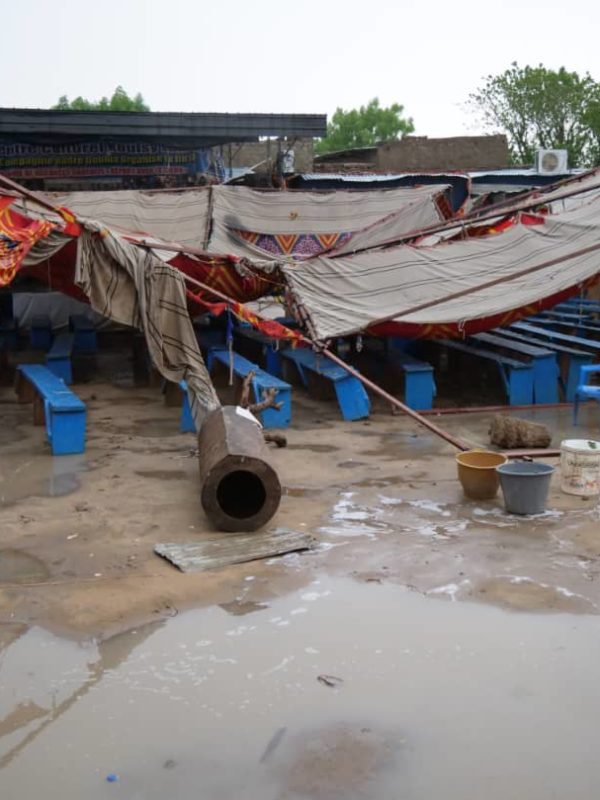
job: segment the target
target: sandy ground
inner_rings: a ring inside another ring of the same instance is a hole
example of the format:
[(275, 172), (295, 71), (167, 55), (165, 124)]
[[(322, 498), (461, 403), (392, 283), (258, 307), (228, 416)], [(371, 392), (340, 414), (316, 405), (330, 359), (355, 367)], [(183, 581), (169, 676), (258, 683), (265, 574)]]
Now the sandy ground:
[[(272, 451), (285, 491), (280, 510), (269, 527), (311, 531), (320, 543), (314, 552), (301, 556), (303, 568), (291, 574), (276, 560), (251, 564), (252, 574), (261, 578), (243, 600), (252, 606), (308, 584), (318, 569), (368, 582), (396, 582), (427, 595), (481, 601), (519, 610), (599, 612), (600, 523), (597, 502), (566, 495), (559, 490), (560, 474), (554, 476), (547, 514), (527, 521), (504, 514), (501, 498), (481, 504), (465, 500), (457, 481), (453, 449), (405, 418), (377, 410), (369, 421), (343, 423), (334, 404), (314, 401), (295, 390), (288, 448)], [(200, 506), (194, 435), (178, 433), (178, 409), (165, 407), (158, 389), (93, 382), (76, 387), (88, 408), (88, 441), (85, 456), (53, 458), (43, 440), (43, 431), (31, 424), (31, 407), (18, 405), (11, 387), (0, 388), (0, 633), (5, 643), (24, 626), (39, 624), (62, 633), (103, 638), (138, 623), (172, 615), (193, 605), (226, 604), (244, 614), (239, 592), (249, 565), (185, 576), (152, 552), (157, 542), (196, 542), (211, 531)], [(461, 414), (437, 418), (453, 433), (485, 445), (489, 414)], [(568, 409), (529, 412), (529, 417), (549, 424), (556, 444), (573, 433)], [(584, 408), (576, 436), (599, 436), (597, 407)]]

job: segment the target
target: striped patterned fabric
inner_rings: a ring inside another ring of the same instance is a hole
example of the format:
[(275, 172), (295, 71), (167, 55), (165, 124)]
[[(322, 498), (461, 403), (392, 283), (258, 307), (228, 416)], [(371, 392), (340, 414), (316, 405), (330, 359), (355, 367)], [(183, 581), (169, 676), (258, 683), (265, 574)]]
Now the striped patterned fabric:
[[(318, 258), (282, 268), (292, 295), (307, 309), (319, 339), (326, 339), (366, 329), (410, 337), (462, 336), (508, 323), (552, 305), (600, 277), (599, 196), (568, 211), (553, 215), (519, 215), (511, 225), (488, 230), (487, 235), (444, 242), (431, 246), (402, 246), (334, 258)], [(487, 286), (498, 279), (503, 281)]]

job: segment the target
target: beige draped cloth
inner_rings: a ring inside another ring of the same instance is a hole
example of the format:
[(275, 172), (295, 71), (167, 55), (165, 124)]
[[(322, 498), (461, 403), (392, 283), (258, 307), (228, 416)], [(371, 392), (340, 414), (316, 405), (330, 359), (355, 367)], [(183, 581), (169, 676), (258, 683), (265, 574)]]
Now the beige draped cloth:
[(207, 413), (221, 405), (202, 358), (187, 307), (184, 277), (178, 270), (164, 263), (149, 251), (130, 244), (97, 223), (87, 222), (78, 241), (78, 251), (74, 281), (88, 296), (91, 306), (102, 315), (122, 324), (128, 325), (143, 331), (153, 365), (168, 380), (174, 382), (186, 380), (193, 418), (198, 431)]

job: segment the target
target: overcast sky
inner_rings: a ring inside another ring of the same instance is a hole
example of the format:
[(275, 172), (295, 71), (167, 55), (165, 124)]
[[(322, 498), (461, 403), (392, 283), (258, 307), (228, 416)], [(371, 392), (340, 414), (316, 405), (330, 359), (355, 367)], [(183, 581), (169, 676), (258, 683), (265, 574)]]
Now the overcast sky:
[(491, 2), (420, 0), (409, 2), (338, 0), (142, 0), (29, 0), (5, 5), (2, 22), (0, 106), (11, 107), (49, 107), (63, 94), (97, 99), (121, 84), (131, 94), (140, 91), (153, 111), (332, 113), (337, 106), (353, 108), (378, 95), (383, 105), (399, 101), (414, 120), (417, 135), (443, 136), (479, 131), (463, 103), (485, 75), (505, 70), (513, 60), (555, 68), (562, 66), (600, 78), (600, 3), (589, 0), (532, 2), (528, 0)]

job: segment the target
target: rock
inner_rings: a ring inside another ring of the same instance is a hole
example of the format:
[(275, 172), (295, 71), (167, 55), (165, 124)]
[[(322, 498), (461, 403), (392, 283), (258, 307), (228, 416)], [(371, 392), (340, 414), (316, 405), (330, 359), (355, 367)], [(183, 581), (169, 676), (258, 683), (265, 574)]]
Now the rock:
[(493, 417), (490, 427), (490, 441), (492, 445), (509, 449), (524, 448), (545, 448), (549, 446), (552, 437), (546, 425), (498, 414)]

